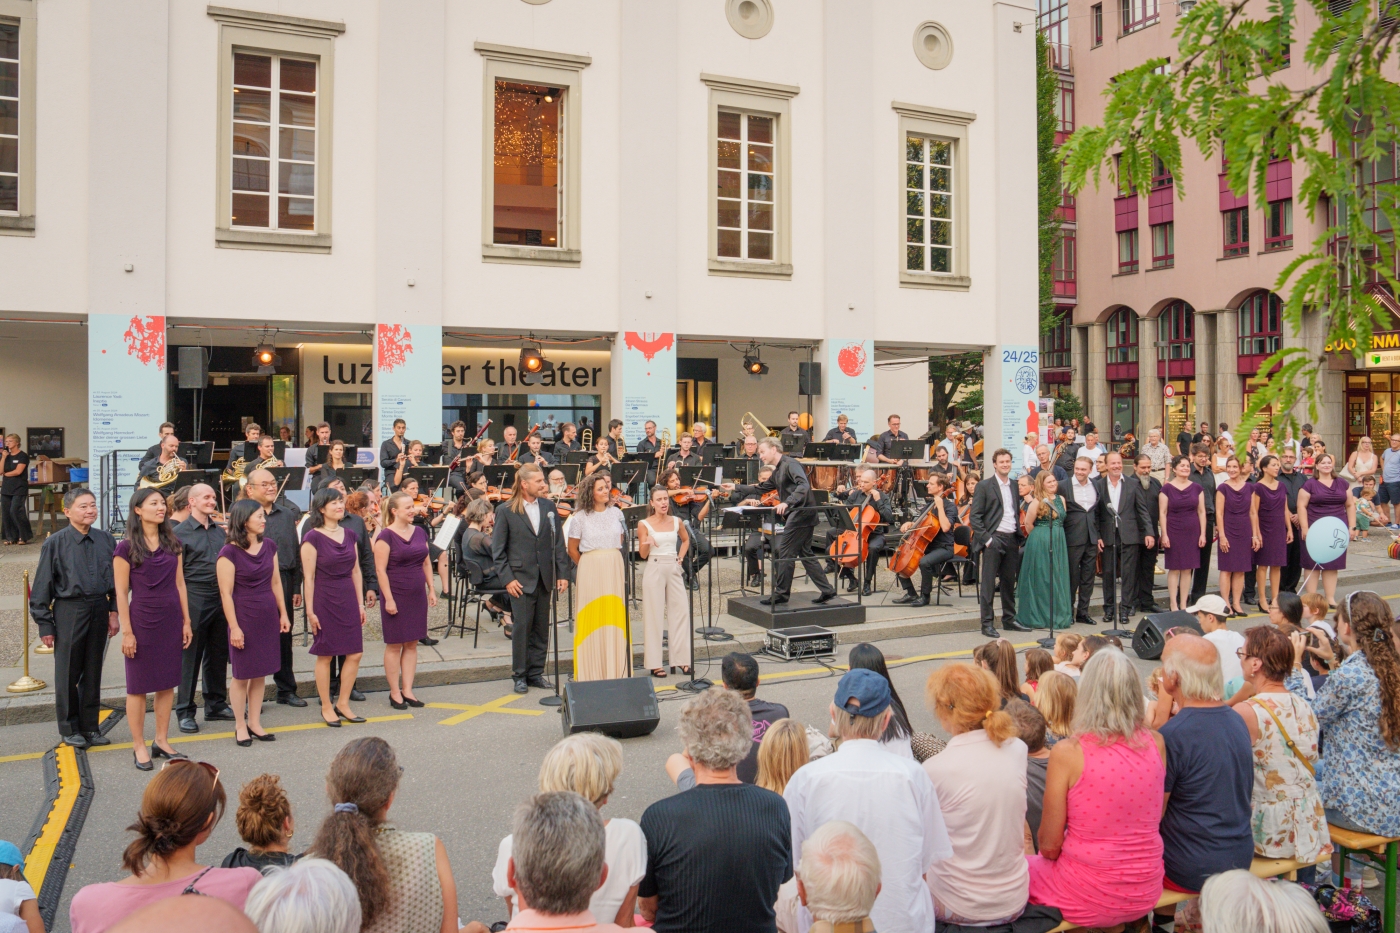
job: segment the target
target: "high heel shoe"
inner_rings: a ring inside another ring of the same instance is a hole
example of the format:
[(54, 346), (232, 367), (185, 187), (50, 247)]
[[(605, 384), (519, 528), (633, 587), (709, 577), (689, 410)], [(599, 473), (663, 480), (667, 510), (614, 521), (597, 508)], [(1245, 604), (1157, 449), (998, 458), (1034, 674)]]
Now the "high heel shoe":
[(325, 719), (324, 715), (322, 715), (322, 721), (327, 727), (336, 728), (341, 727), (341, 723), (338, 717), (335, 721)]
[(145, 772), (149, 772), (154, 770), (154, 764), (153, 760), (149, 759), (145, 762), (141, 762), (136, 756), (136, 752), (133, 747), (133, 758), (134, 764), (137, 770)]
[(152, 758), (167, 759), (172, 760), (188, 758), (185, 754), (179, 752), (167, 751), (153, 741), (150, 747), (150, 753)]
[(415, 708), (423, 708), (426, 704), (416, 698), (405, 694), (403, 698), (408, 707)]
[(251, 747), (252, 743), (251, 734), (249, 738), (243, 739), (237, 738), (237, 734), (235, 730), (235, 742), (240, 747)]
[(342, 721), (357, 724), (366, 722), (366, 718), (359, 716), (350, 716), (337, 707), (332, 707)]
[(260, 742), (272, 742), (276, 740), (276, 735), (269, 733), (256, 733), (249, 729), (249, 734), (252, 739), (255, 739)]
[(392, 708), (396, 710), (406, 710), (408, 706), (407, 702), (401, 701), (395, 701), (391, 696), (389, 701)]

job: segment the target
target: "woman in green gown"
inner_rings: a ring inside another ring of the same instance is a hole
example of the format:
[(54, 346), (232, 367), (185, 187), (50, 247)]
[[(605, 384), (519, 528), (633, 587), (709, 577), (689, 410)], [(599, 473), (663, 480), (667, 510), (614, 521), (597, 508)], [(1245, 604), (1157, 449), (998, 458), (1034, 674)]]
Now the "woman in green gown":
[(1072, 625), (1067, 548), (1063, 524), (1066, 500), (1058, 494), (1058, 483), (1052, 471), (1042, 470), (1036, 477), (1033, 496), (1021, 518), (1027, 537), (1019, 572), (1017, 598), (1019, 621), (1035, 629), (1067, 629)]

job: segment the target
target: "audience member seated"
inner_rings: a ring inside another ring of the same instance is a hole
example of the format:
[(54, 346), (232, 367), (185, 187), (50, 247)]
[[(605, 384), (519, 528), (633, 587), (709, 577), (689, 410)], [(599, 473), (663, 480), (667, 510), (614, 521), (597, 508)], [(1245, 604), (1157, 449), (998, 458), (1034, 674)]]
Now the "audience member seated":
[(880, 741), (885, 750), (912, 760), (915, 756), (912, 745), (913, 731), (906, 709), (890, 676), (885, 657), (878, 647), (869, 643), (860, 643), (851, 648), (848, 657), (848, 669), (860, 668), (873, 671), (883, 677), (890, 686), (892, 719)]
[(1021, 686), (1021, 692), (1029, 702), (1033, 702), (1041, 675), (1055, 668), (1054, 656), (1047, 650), (1038, 647), (1028, 649), (1025, 654), (1025, 678)]
[(222, 868), (249, 867), (261, 871), (272, 866), (288, 866), (300, 857), (289, 853), (288, 844), (294, 832), (294, 823), (290, 804), (277, 775), (261, 774), (241, 787), (235, 821), (241, 839), (248, 844), (249, 848), (238, 847), (223, 860)]
[(1066, 921), (1088, 927), (1105, 927), (1143, 918), (1160, 898), (1162, 887), (1162, 839), (1159, 833), (1166, 752), (1161, 737), (1143, 728), (1142, 684), (1133, 662), (1117, 650), (1099, 650), (1084, 666), (1071, 736), (1054, 745), (1049, 760), (1039, 836), (1039, 854), (1027, 856), (1030, 870), (1029, 903), (1058, 907)]
[(358, 894), (348, 875), (332, 862), (318, 858), (305, 858), (284, 867), (272, 867), (249, 895), (245, 905), (245, 912), (261, 933), (359, 933), (362, 917)]
[(973, 653), (974, 662), (983, 669), (991, 672), (998, 683), (1002, 704), (1017, 699), (1029, 701), (1029, 697), (1021, 692), (1017, 666), (1016, 651), (1007, 639), (998, 638), (978, 646)]
[[(513, 851), (507, 865), (507, 878), (520, 911), (510, 922), (506, 930), (616, 933), (622, 929), (614, 922), (597, 920), (590, 911), (590, 903), (598, 889), (606, 884), (609, 871), (606, 861), (607, 840), (605, 826), (596, 806), (578, 794), (566, 791), (540, 793), (517, 810), (513, 825)], [(482, 926), (475, 923), (468, 926), (465, 933), (476, 933)]]
[(640, 912), (659, 933), (694, 929), (776, 931), (774, 907), (780, 885), (792, 876), (792, 829), (783, 798), (769, 790), (741, 782), (735, 770), (751, 747), (753, 724), (748, 704), (732, 690), (712, 688), (687, 701), (680, 713), (678, 731), (686, 750), (682, 754), (695, 776), (697, 786), (649, 805), (640, 823), (647, 840), (647, 869), (638, 890)]
[(1024, 856), (1027, 774), (1027, 750), (1011, 717), (1001, 710), (1002, 698), (996, 679), (989, 672), (965, 663), (950, 663), (934, 671), (927, 680), (926, 702), (951, 737), (944, 752), (922, 764), (934, 786), (954, 855), (928, 865), (926, 877), (938, 922), (979, 925), (1008, 924), (1018, 918), (1027, 904), (1028, 872)]
[(1046, 720), (1046, 746), (1051, 747), (1071, 734), (1077, 698), (1079, 689), (1075, 678), (1056, 670), (1043, 673), (1040, 678), (1033, 704)]
[[(832, 737), (841, 739), (837, 752), (804, 766), (791, 777), (784, 792), (791, 814), (793, 852), (801, 851), (804, 842), (828, 821), (843, 820), (857, 826), (869, 838), (879, 840), (883, 856), (882, 890), (870, 914), (879, 933), (922, 933), (933, 928), (933, 902), (923, 876), (930, 864), (953, 855), (933, 784), (919, 763), (886, 752), (879, 741), (893, 717), (889, 682), (874, 671), (857, 668), (843, 674), (830, 709)], [(813, 919), (806, 909), (799, 912), (799, 933), (807, 933)]]
[(455, 884), (442, 842), (433, 834), (404, 832), (386, 821), (403, 773), (392, 749), (381, 737), (365, 737), (348, 742), (332, 760), (327, 779), (327, 793), (334, 810), (324, 820), (308, 853), (331, 861), (345, 871), (356, 887), (360, 901), (364, 933), (451, 933), (457, 929)]
[[(796, 771), (811, 760), (807, 731), (804, 725), (792, 719), (784, 719), (772, 724), (759, 747), (759, 768), (756, 785), (782, 795), (788, 782)], [(789, 879), (780, 886), (775, 909), (777, 928), (782, 933), (796, 933), (798, 926), (797, 914), (798, 902), (796, 879)]]
[[(597, 733), (585, 732), (565, 737), (546, 754), (539, 773), (539, 789), (541, 793), (569, 791), (581, 795), (600, 809), (607, 803), (623, 765), (623, 749), (618, 741)], [(638, 885), (646, 869), (646, 840), (637, 822), (625, 819), (605, 819), (607, 879), (590, 898), (589, 909), (595, 919), (631, 927)], [(512, 850), (512, 835), (501, 840), (492, 879), (494, 892), (505, 899), (508, 916), (514, 916), (520, 908), (513, 901), (513, 890), (507, 877), (507, 868)]]
[(1023, 846), (1025, 854), (1032, 854), (1038, 851), (1038, 842), (1050, 749), (1045, 743), (1046, 733), (1046, 720), (1035, 707), (1022, 701), (1016, 701), (1007, 704), (1006, 711), (1011, 717), (1016, 726), (1018, 736), (1027, 747), (1026, 826)]
[(179, 758), (170, 760), (145, 787), (137, 820), (128, 829), (138, 834), (122, 854), (122, 865), (132, 876), (121, 881), (87, 885), (74, 896), (69, 909), (72, 933), (102, 933), (137, 911), (156, 902), (189, 894), (200, 894), (226, 901), (240, 911), (249, 892), (262, 878), (254, 868), (206, 868), (195, 861), (196, 848), (208, 839), (225, 810), (226, 796), (216, 768), (206, 763)]
[(189, 933), (194, 930), (203, 933), (259, 933), (252, 921), (242, 912), (225, 900), (218, 897), (201, 896), (195, 892), (160, 900), (130, 914), (124, 919), (108, 928), (111, 933)]
[[(1249, 699), (1233, 705), (1249, 731), (1253, 752), (1252, 828), (1255, 854), (1267, 858), (1288, 858), (1313, 864), (1332, 854), (1323, 805), (1313, 776), (1318, 754), (1319, 733), (1317, 721), (1307, 701), (1288, 692), (1283, 683), (1292, 669), (1293, 650), (1287, 636), (1269, 624), (1247, 629), (1242, 664)], [(1298, 870), (1299, 881), (1311, 883), (1316, 871), (1311, 867)]]
[(17, 846), (7, 841), (0, 841), (0, 933), (6, 933), (6, 926), (21, 933), (45, 933), (43, 922), (38, 909), (37, 896), (24, 875), (24, 858)]
[(1201, 930), (1205, 933), (1241, 933), (1245, 931), (1265, 931), (1269, 933), (1328, 933), (1329, 926), (1317, 904), (1305, 889), (1284, 880), (1258, 878), (1248, 871), (1236, 869), (1213, 876), (1204, 883), (1200, 899)]
[(1081, 666), (1073, 660), (1083, 640), (1083, 636), (1075, 633), (1061, 633), (1055, 637), (1055, 645), (1053, 655), (1055, 670), (1077, 680), (1081, 673)]
[(759, 665), (752, 655), (740, 652), (730, 652), (721, 661), (722, 678), (725, 687), (738, 693), (748, 704), (753, 723), (752, 743), (747, 754), (736, 769), (740, 780), (751, 785), (756, 780), (758, 767), (757, 758), (759, 746), (768, 728), (779, 720), (789, 718), (788, 709), (783, 705), (758, 698), (756, 694), (760, 679)]
[[(1165, 790), (1167, 796), (1161, 822), (1166, 888), (1196, 894), (1210, 875), (1236, 868), (1248, 868), (1253, 860), (1254, 840), (1251, 825), (1251, 796), (1254, 778), (1250, 735), (1241, 717), (1224, 704), (1224, 684), (1216, 645), (1189, 632), (1172, 637), (1163, 648), (1161, 688), (1178, 710), (1159, 730), (1167, 748)], [(1200, 902), (1193, 898), (1158, 915), (1159, 923), (1169, 921), (1173, 913), (1179, 915), (1178, 930), (1195, 926)]]
[[(1400, 837), (1400, 655), (1391, 633), (1392, 615), (1385, 600), (1372, 591), (1356, 591), (1347, 596), (1336, 612), (1338, 639), (1350, 653), (1319, 687), (1311, 705), (1325, 737), (1316, 770), (1316, 779), (1328, 822), (1344, 829), (1389, 837)], [(1289, 691), (1304, 696), (1302, 664), (1308, 644), (1306, 634), (1292, 636), (1294, 668), (1286, 681)]]
[(855, 825), (842, 821), (831, 821), (819, 828), (803, 845), (797, 876), (799, 898), (814, 920), (813, 927), (823, 933), (830, 933), (834, 930), (858, 931), (875, 930), (870, 914), (881, 887), (881, 863), (874, 845)]
[(1226, 620), (1229, 616), (1230, 608), (1222, 597), (1208, 593), (1184, 611), (1195, 613), (1206, 640), (1216, 646), (1223, 678), (1223, 697), (1231, 700), (1243, 684), (1243, 676), (1238, 653), (1244, 646), (1244, 635), (1228, 629)]
[(1271, 606), (1268, 614), (1270, 622), (1282, 630), (1284, 625), (1302, 626), (1303, 604), (1301, 598), (1295, 593), (1285, 591), (1278, 594)]

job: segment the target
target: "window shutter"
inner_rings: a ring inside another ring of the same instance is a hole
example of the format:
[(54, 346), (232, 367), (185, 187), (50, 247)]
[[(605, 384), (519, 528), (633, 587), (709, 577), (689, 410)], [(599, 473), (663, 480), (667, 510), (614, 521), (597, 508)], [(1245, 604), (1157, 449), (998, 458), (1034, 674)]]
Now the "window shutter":
[(1276, 160), (1270, 162), (1266, 169), (1266, 201), (1273, 202), (1292, 198), (1291, 168), (1291, 160)]
[(1138, 200), (1136, 195), (1129, 195), (1115, 198), (1115, 232), (1122, 232), (1130, 230), (1137, 230), (1139, 226), (1138, 217)]
[(1174, 218), (1174, 186), (1169, 185), (1155, 189), (1149, 193), (1149, 225), (1154, 225), (1171, 222)]

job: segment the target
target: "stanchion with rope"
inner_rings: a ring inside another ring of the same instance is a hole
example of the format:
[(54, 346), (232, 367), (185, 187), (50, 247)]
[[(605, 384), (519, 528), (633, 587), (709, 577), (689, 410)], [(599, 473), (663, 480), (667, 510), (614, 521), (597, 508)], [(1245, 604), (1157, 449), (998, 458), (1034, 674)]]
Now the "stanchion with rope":
[[(23, 675), (17, 680), (6, 687), (8, 693), (26, 693), (39, 691), (47, 687), (46, 683), (31, 676), (29, 669), (29, 570), (24, 570), (23, 575), (23, 607), (21, 616), (23, 631), (22, 639), (23, 647)], [(51, 647), (47, 652), (52, 652)]]

